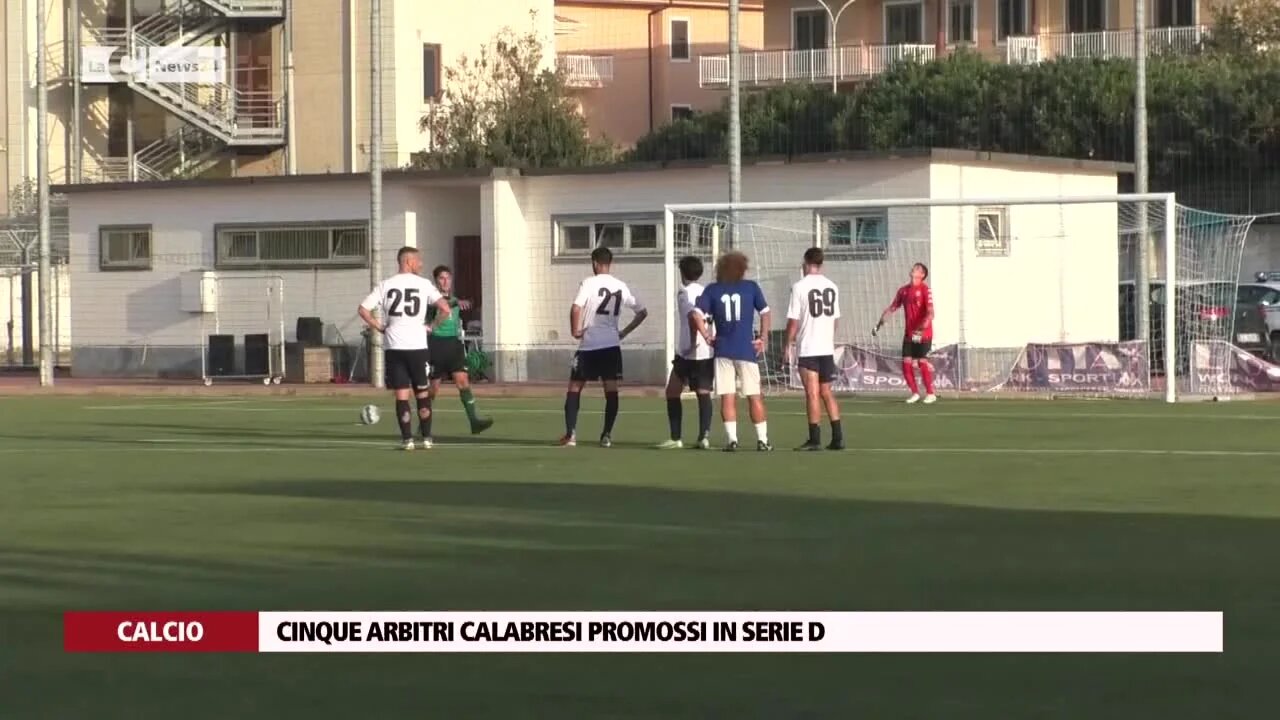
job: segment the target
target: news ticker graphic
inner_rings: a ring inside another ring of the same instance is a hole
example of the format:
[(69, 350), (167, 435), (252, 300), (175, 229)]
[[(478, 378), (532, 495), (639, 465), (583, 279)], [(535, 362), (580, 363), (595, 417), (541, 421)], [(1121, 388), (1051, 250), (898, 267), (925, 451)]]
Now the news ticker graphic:
[(64, 616), (64, 648), (67, 652), (484, 653), (1181, 653), (1219, 653), (1223, 651), (1223, 612), (496, 612), (449, 612), (67, 612)]

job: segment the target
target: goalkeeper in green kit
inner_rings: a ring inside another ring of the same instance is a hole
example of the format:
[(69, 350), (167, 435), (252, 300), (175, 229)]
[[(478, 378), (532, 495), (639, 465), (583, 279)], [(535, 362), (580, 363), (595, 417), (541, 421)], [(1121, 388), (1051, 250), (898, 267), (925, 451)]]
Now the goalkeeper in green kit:
[[(451, 316), (437, 325), (430, 331), (428, 353), (430, 368), (430, 383), (428, 407), (433, 407), (442, 381), (445, 377), (450, 377), (457, 388), (473, 434), (481, 433), (493, 425), (492, 419), (478, 417), (475, 399), (471, 389), (466, 363), (466, 354), (462, 339), (461, 311), (470, 309), (470, 302), (454, 297), (452, 290), (452, 272), (448, 266), (440, 265), (433, 270), (433, 278), (437, 287), (451, 308)], [(424, 422), (423, 432), (426, 437), (425, 443), (428, 448), (433, 444), (431, 429), (433, 416), (429, 416)], [(427, 313), (427, 324), (431, 325), (435, 320), (438, 310), (432, 306)]]

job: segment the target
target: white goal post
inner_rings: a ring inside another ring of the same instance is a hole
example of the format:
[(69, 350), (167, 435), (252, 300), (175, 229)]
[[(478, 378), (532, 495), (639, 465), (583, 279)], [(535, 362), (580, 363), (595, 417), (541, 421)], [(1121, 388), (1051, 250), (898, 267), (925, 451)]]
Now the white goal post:
[[(870, 331), (915, 262), (928, 264), (936, 309), (934, 348), (941, 389), (955, 392), (1076, 397), (1161, 397), (1173, 403), (1182, 395), (1221, 395), (1242, 391), (1235, 365), (1251, 362), (1237, 345), (1235, 294), (1245, 237), (1253, 217), (1207, 213), (1179, 206), (1171, 193), (1031, 197), (904, 198), (778, 202), (671, 204), (664, 207), (664, 294), (671, 304), (680, 284), (678, 260), (692, 254), (704, 261), (703, 285), (714, 281), (716, 259), (731, 249), (748, 254), (751, 277), (761, 284), (775, 314), (761, 367), (768, 393), (795, 390), (795, 371), (786, 365), (780, 342), (790, 284), (800, 277), (802, 252), (810, 247), (824, 248), (827, 273), (841, 287), (837, 390), (855, 393), (902, 389), (896, 370), (902, 335), (901, 318), (894, 318), (876, 338)], [(666, 356), (677, 353), (677, 317), (669, 311), (665, 319)], [(1142, 331), (1140, 304), (1149, 311), (1149, 327)]]

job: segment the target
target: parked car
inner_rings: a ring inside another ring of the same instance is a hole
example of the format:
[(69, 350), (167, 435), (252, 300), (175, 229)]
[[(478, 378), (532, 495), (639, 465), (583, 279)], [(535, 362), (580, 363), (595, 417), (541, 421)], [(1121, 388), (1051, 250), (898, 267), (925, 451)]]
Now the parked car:
[(1257, 306), (1263, 312), (1266, 325), (1266, 338), (1268, 342), (1270, 359), (1274, 362), (1280, 361), (1280, 273), (1274, 273), (1275, 277), (1274, 281), (1242, 284), (1238, 286), (1238, 302), (1242, 304), (1251, 304)]
[[(1240, 304), (1237, 300), (1236, 284), (1228, 282), (1193, 282), (1180, 287), (1177, 296), (1177, 353), (1180, 371), (1187, 371), (1192, 338), (1223, 339), (1246, 351), (1264, 358), (1269, 356), (1266, 324), (1262, 310), (1255, 304)], [(1166, 290), (1164, 281), (1153, 281), (1148, 284), (1148, 310), (1150, 321), (1150, 365), (1153, 372), (1164, 372), (1164, 315)], [(1119, 287), (1120, 340), (1138, 339), (1135, 301), (1136, 287), (1134, 281), (1123, 281)]]

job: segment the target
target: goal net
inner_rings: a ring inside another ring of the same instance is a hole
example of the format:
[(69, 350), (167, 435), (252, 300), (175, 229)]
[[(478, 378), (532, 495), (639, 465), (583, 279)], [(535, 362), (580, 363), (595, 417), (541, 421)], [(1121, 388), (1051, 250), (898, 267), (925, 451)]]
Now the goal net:
[[(1212, 214), (1177, 205), (1170, 194), (1068, 198), (912, 199), (833, 202), (668, 206), (666, 263), (670, 295), (679, 287), (678, 259), (689, 254), (701, 257), (707, 269), (701, 283), (714, 282), (714, 260), (728, 251), (742, 251), (751, 261), (750, 277), (761, 285), (773, 309), (772, 325), (760, 363), (769, 394), (799, 390), (798, 373), (788, 364), (784, 344), (789, 287), (801, 276), (802, 254), (810, 247), (822, 247), (826, 258), (824, 271), (840, 288), (835, 388), (844, 393), (905, 393), (902, 371), (903, 312), (895, 311), (877, 334), (872, 330), (916, 262), (926, 264), (935, 307), (931, 359), (939, 393), (1117, 397), (1219, 395), (1280, 388), (1280, 371), (1263, 359), (1265, 331), (1256, 327), (1257, 309), (1235, 303), (1244, 242), (1253, 217)], [(676, 317), (667, 318), (667, 355), (676, 353)]]

